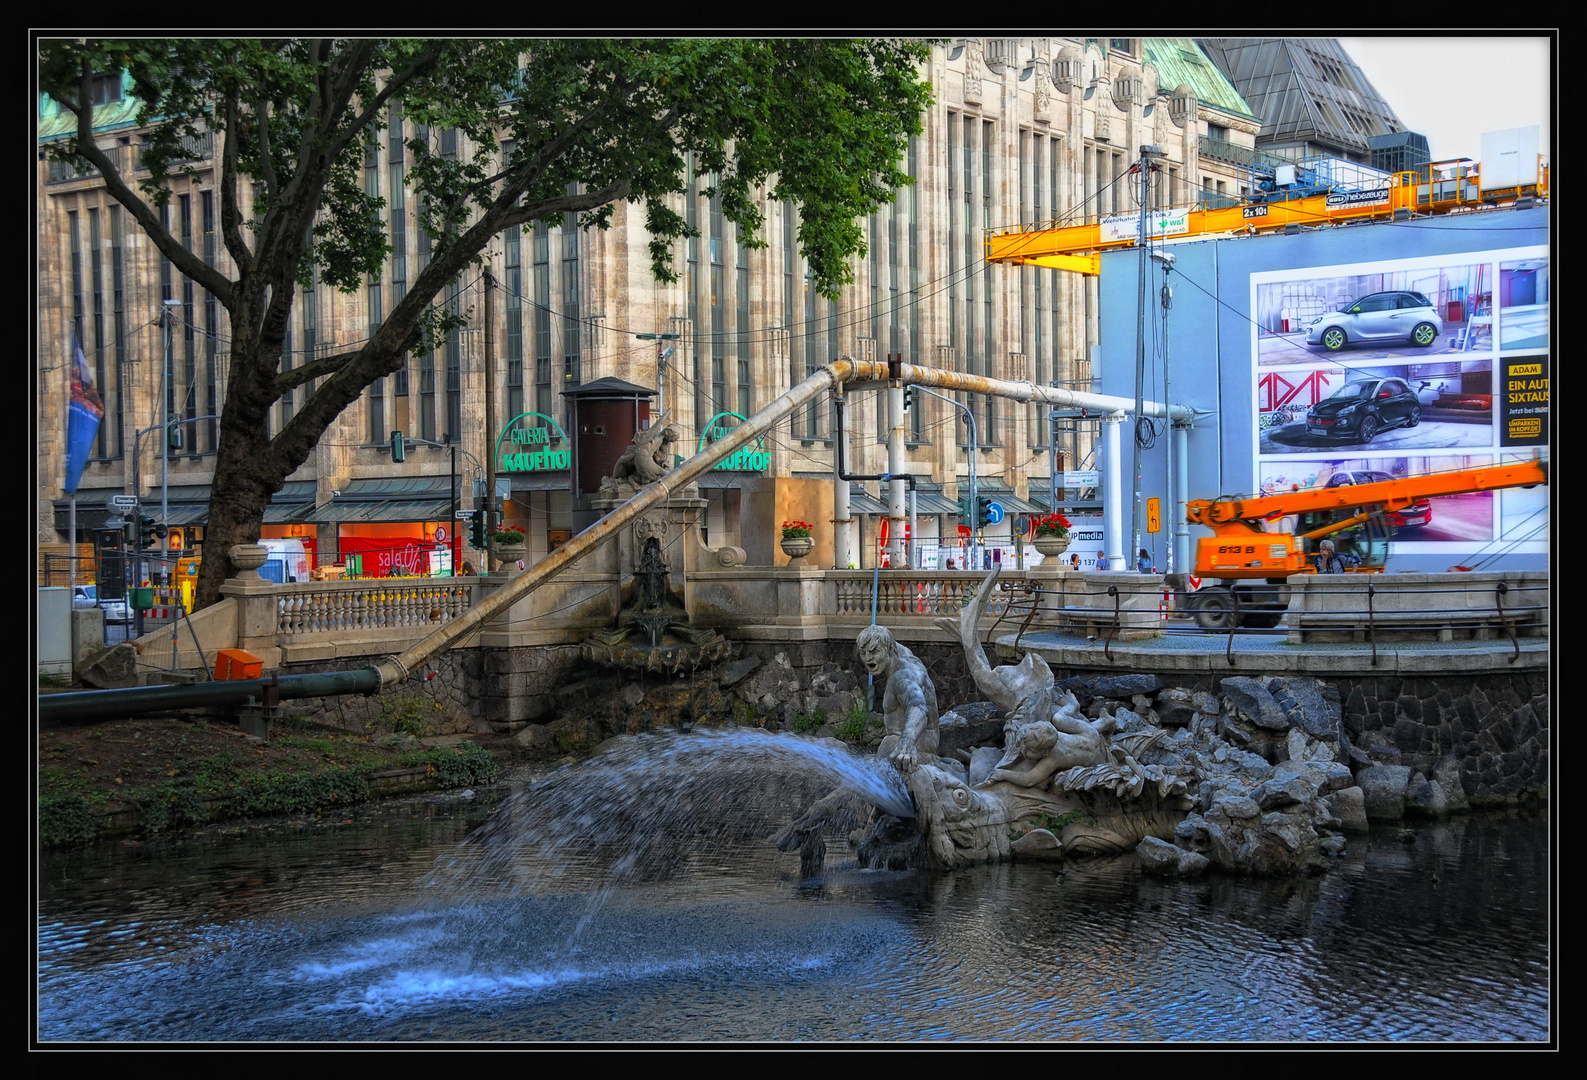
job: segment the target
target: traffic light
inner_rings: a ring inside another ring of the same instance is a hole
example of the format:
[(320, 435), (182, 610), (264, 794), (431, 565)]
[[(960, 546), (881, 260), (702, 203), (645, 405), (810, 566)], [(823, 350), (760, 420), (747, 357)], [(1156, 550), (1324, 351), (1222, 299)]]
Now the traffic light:
[(173, 421), (168, 425), (167, 434), (168, 447), (172, 450), (181, 450), (183, 443), (182, 433), (179, 423)]
[(976, 528), (983, 528), (991, 524), (990, 506), (993, 501), (991, 497), (978, 495), (976, 499), (974, 522)]
[(390, 439), (392, 462), (401, 463), (405, 461), (405, 444), (403, 432), (399, 429), (393, 429)]
[(147, 515), (140, 515), (138, 522), (138, 549), (141, 550), (152, 546), (155, 539), (155, 532), (156, 524), (154, 519)]
[(910, 386), (906, 386), (903, 390), (903, 407), (906, 412), (913, 407), (915, 393), (914, 388)]
[(135, 548), (138, 542), (138, 521), (132, 514), (123, 517), (123, 533), (125, 546), (130, 549)]
[(489, 511), (483, 508), (475, 510), (470, 522), (470, 543), (472, 547), (483, 550), (487, 547), (486, 538), (487, 521), (489, 516)]

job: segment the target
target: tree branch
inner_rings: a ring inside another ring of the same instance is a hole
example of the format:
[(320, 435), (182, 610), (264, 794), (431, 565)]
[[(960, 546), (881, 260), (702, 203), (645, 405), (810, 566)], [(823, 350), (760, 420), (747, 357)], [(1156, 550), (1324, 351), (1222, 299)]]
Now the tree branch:
[(381, 109), (400, 89), (435, 65), (441, 54), (441, 49), (437, 45), (420, 56), (400, 73), (393, 75), (332, 145), (332, 156), (340, 152), (353, 137), (366, 126)]
[(241, 228), (241, 215), (237, 200), (238, 152), (240, 113), (239, 103), (235, 94), (228, 94), (224, 104), (226, 123), (221, 181), (222, 227), (224, 242), (241, 274), (245, 275), (252, 270), (253, 256), (242, 235)]
[(271, 387), (272, 402), (277, 400), (287, 392), (314, 379), (333, 374), (342, 369), (363, 353), (363, 349), (320, 358), (303, 365), (278, 374)]

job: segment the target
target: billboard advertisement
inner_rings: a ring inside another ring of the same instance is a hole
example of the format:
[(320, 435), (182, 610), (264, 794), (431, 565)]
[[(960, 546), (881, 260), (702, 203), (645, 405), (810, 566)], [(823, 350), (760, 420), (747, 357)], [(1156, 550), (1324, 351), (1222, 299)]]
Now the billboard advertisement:
[[(1256, 487), (1265, 492), (1346, 484), (1480, 467), (1547, 449), (1549, 394), (1549, 260), (1546, 248), (1535, 247), (1271, 271), (1252, 274), (1251, 376)], [(1522, 543), (1546, 537), (1547, 495), (1506, 490), (1429, 499), (1392, 518), (1397, 530), (1394, 550), (1409, 554), (1470, 553), (1476, 545)]]

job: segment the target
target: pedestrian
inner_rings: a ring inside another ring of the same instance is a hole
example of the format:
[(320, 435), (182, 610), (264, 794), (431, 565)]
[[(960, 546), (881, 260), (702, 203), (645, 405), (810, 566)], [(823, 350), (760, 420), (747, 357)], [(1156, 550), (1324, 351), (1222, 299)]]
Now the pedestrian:
[(1138, 553), (1137, 570), (1139, 573), (1148, 574), (1155, 572), (1150, 555), (1147, 549), (1141, 548)]
[(945, 565), (945, 569), (953, 570), (957, 568), (953, 557), (947, 557)]
[(1071, 556), (1072, 569), (1076, 571), (1081, 570), (1081, 560), (1078, 552), (1073, 552)]
[(1318, 574), (1343, 574), (1350, 568), (1360, 564), (1360, 559), (1353, 555), (1337, 553), (1333, 540), (1325, 539), (1319, 543), (1318, 553), (1315, 558)]

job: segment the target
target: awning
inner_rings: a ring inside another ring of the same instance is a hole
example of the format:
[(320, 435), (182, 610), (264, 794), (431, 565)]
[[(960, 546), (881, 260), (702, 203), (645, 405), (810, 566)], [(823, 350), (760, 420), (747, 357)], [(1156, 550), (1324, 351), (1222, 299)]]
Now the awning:
[[(571, 491), (571, 479), (569, 469), (541, 472), (519, 473), (511, 473), (512, 491)], [(498, 474), (498, 481), (502, 478), (502, 474)]]
[[(450, 521), (453, 505), (449, 498), (438, 500), (389, 500), (378, 502), (345, 502), (335, 501), (320, 508), (312, 517), (318, 523), (335, 524), (386, 522), (409, 522)], [(460, 500), (458, 509), (468, 509)]]
[[(453, 478), (449, 475), (394, 478), (354, 479), (310, 516), (314, 522), (329, 524), (355, 523), (447, 521), (451, 519), (453, 500)], [(457, 483), (457, 507), (464, 510), (472, 500), (471, 487), (466, 478), (459, 477)]]

